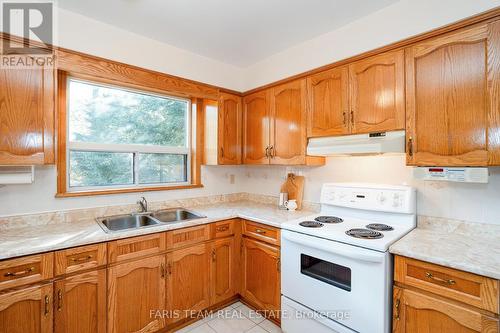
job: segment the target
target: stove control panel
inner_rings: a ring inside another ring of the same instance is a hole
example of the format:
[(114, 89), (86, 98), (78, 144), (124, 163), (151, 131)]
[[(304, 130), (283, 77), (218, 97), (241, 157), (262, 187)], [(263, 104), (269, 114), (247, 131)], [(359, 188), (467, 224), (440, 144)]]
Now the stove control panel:
[(324, 184), (322, 188), (321, 199), (321, 203), (331, 205), (367, 210), (414, 214), (415, 212), (416, 192), (414, 188), (407, 186), (376, 185), (370, 184), (338, 184), (332, 183), (330, 184)]

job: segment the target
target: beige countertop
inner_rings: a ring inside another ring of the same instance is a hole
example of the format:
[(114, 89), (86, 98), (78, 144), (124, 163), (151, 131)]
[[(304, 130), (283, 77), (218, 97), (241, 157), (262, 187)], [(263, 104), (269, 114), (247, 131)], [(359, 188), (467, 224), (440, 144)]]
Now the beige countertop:
[(206, 218), (197, 219), (189, 221), (162, 225), (134, 230), (106, 233), (96, 222), (94, 218), (82, 218), (77, 221), (60, 221), (45, 223), (20, 223), (19, 226), (0, 227), (0, 260), (10, 258), (95, 243), (160, 232), (208, 223), (237, 217), (278, 227), (284, 222), (314, 214), (314, 211), (303, 210), (292, 212), (278, 209), (275, 204), (260, 203), (246, 200), (231, 202), (224, 202), (184, 207), (206, 216)]
[(419, 226), (389, 248), (391, 253), (424, 261), (452, 268), (493, 278), (500, 279), (500, 226), (456, 221), (448, 221), (436, 218), (420, 217)]

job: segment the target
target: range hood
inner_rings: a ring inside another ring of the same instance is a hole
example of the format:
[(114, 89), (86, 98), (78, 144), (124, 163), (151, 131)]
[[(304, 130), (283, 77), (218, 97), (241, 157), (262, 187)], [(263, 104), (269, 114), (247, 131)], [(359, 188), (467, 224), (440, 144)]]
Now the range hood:
[(405, 153), (405, 131), (392, 131), (390, 132), (385, 132), (365, 134), (331, 137), (313, 138), (309, 139), (307, 150), (307, 154), (313, 156), (351, 155), (379, 154), (384, 153)]

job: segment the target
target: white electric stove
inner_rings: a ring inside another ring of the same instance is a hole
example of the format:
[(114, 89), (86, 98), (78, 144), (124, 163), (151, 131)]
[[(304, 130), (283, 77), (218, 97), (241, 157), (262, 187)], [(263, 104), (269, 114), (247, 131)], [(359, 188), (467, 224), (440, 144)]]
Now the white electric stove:
[(416, 220), (415, 214), (416, 194), (413, 188), (405, 186), (350, 184), (323, 184), (321, 196), (321, 212), (303, 219), (287, 222), (282, 225), (281, 256), (282, 268), (282, 322), (283, 330), (290, 333), (303, 332), (307, 327), (315, 332), (353, 332), (386, 333), (390, 332), (392, 280), (392, 257), (388, 252), (389, 246), (415, 228)]

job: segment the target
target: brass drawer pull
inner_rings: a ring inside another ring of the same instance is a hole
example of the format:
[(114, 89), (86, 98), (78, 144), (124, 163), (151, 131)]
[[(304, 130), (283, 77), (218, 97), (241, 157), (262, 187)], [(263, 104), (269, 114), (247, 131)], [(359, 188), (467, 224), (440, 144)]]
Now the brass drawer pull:
[(4, 274), (4, 277), (19, 277), (30, 273), (34, 271), (35, 269), (35, 267), (31, 267), (27, 269), (22, 271), (16, 272), (8, 272)]
[(165, 278), (165, 267), (164, 263), (161, 263), (161, 278)]
[(400, 299), (397, 299), (395, 303), (395, 318), (396, 320), (400, 320)]
[(225, 225), (224, 226), (220, 226), (216, 228), (216, 231), (219, 232), (227, 231), (229, 228), (229, 226)]
[(447, 284), (448, 285), (452, 285), (456, 284), (456, 281), (452, 279), (444, 279), (433, 276), (433, 274), (429, 272), (426, 272), (426, 277), (433, 280), (438, 282)]
[(71, 258), (70, 260), (74, 262), (80, 262), (88, 260), (92, 258), (94, 256), (90, 255), (86, 255), (88, 256), (85, 256), (77, 258)]
[(259, 234), (266, 234), (266, 231), (261, 229), (256, 229), (255, 232)]
[(212, 255), (211, 253), (212, 257), (212, 261), (215, 262), (216, 260), (216, 252), (214, 248), (212, 251)]
[(44, 314), (46, 317), (49, 313), (49, 302), (50, 300), (48, 295), (45, 296), (44, 305)]
[(63, 302), (62, 290), (58, 290), (58, 303), (57, 310), (60, 311), (62, 310)]

